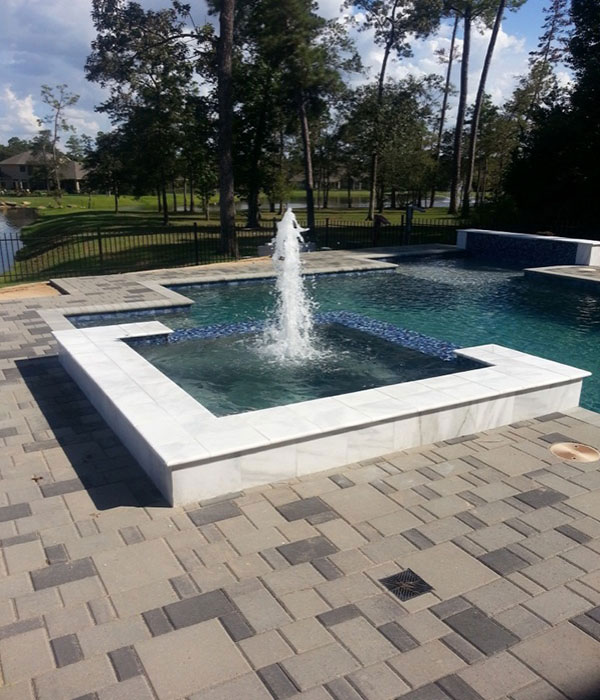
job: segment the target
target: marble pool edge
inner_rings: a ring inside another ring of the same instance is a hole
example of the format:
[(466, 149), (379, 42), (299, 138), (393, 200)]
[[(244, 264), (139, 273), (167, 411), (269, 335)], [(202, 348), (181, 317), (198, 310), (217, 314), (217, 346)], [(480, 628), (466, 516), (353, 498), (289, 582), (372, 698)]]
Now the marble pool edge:
[(54, 331), (61, 363), (172, 505), (207, 499), (271, 482), (289, 479), (400, 450), (471, 434), (548, 413), (578, 407), (582, 382), (589, 372), (496, 345), (485, 345), (457, 350), (455, 354), (483, 363), (485, 367), (432, 378), (218, 418), (121, 340), (171, 333), (171, 329), (156, 320), (139, 323)]

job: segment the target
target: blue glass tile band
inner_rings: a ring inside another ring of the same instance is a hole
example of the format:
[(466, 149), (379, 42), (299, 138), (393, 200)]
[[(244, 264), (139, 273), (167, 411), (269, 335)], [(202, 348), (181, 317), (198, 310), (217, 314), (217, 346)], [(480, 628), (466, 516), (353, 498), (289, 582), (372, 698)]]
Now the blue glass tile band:
[[(456, 360), (455, 350), (459, 347), (448, 342), (427, 336), (418, 332), (397, 327), (389, 323), (369, 318), (353, 312), (340, 311), (315, 314), (315, 321), (319, 324), (335, 323), (370, 334), (396, 344), (448, 361)], [(267, 321), (248, 321), (246, 322), (215, 324), (202, 327), (176, 330), (168, 334), (129, 339), (125, 342), (133, 346), (141, 344), (176, 343), (196, 339), (206, 339), (262, 332), (267, 325)]]

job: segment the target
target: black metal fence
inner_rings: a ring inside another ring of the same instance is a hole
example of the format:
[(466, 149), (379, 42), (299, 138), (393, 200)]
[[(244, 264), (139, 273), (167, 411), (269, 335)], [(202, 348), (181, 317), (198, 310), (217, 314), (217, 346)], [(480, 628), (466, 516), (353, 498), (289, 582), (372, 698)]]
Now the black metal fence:
[[(141, 231), (137, 229), (106, 230), (52, 237), (43, 237), (22, 239), (17, 235), (0, 238), (0, 283), (44, 280), (54, 277), (80, 276), (135, 271), (158, 268), (179, 267), (230, 261), (232, 257), (221, 252), (219, 227), (194, 226), (167, 228), (154, 227), (152, 231)], [(456, 230), (466, 224), (453, 219), (416, 219), (409, 226), (403, 218), (400, 224), (374, 226), (372, 222), (348, 222), (326, 219), (318, 222), (315, 228), (305, 235), (306, 240), (315, 242), (317, 249), (350, 249), (432, 243), (455, 244)], [(258, 229), (238, 228), (237, 235), (239, 254), (241, 258), (258, 256), (258, 246), (269, 242), (274, 237), (274, 225)]]

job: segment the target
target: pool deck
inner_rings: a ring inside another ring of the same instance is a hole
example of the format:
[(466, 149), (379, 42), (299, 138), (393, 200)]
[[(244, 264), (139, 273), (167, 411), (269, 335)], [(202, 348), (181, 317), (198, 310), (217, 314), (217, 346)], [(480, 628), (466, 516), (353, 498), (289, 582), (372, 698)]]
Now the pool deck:
[[(600, 415), (581, 409), (548, 415), (492, 431), (393, 454), (301, 479), (258, 488), (214, 502), (171, 509), (57, 361), (49, 323), (60, 325), (61, 309), (93, 311), (182, 303), (175, 295), (164, 295), (154, 284), (268, 274), (268, 260), (237, 264), (57, 281), (68, 296), (0, 302), (0, 700), (146, 700), (247, 700), (302, 698), (309, 700), (497, 700), (591, 699), (600, 696), (600, 462), (564, 463), (547, 449), (555, 441), (578, 441), (600, 448)], [(410, 567), (434, 589), (404, 603), (385, 590), (378, 580)], [(333, 252), (308, 255), (308, 270), (358, 269), (361, 254)]]

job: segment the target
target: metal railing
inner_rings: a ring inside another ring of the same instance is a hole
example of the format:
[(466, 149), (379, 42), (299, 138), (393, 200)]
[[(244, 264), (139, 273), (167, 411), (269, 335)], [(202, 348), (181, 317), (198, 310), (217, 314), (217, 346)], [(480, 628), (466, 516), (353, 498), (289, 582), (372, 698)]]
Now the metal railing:
[[(136, 271), (158, 268), (180, 267), (230, 261), (234, 258), (222, 252), (218, 226), (194, 226), (168, 228), (155, 227), (150, 231), (135, 229), (108, 230), (62, 235), (58, 237), (41, 236), (23, 239), (18, 235), (0, 237), (0, 283), (44, 280), (55, 277), (83, 276)], [(430, 243), (455, 244), (456, 230), (464, 224), (454, 219), (415, 219), (409, 229), (403, 217), (400, 223), (378, 226), (366, 221), (351, 222), (328, 219), (320, 221), (304, 238), (316, 244), (317, 249), (350, 249)], [(237, 228), (236, 233), (240, 257), (256, 257), (258, 246), (269, 242), (273, 238), (274, 225), (258, 229)]]

